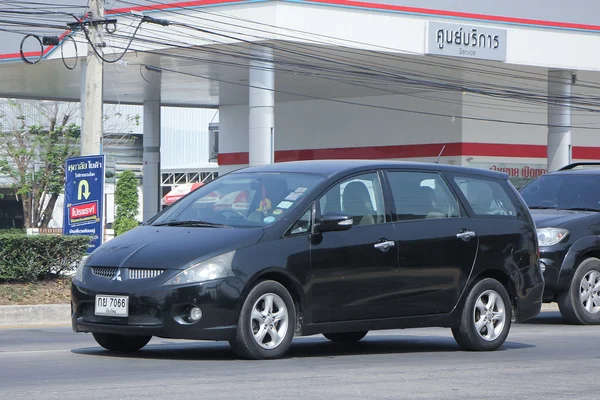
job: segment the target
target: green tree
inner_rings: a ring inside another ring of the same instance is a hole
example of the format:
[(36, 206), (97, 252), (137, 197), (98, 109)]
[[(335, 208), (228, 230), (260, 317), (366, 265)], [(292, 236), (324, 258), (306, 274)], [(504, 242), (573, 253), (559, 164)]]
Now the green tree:
[(139, 207), (139, 198), (137, 189), (138, 185), (136, 177), (132, 171), (126, 170), (119, 175), (116, 187), (115, 194), (116, 213), (114, 225), (115, 237), (140, 225), (136, 219)]
[[(52, 101), (0, 99), (0, 107), (5, 113), (0, 112), (0, 176), (10, 181), (15, 195), (22, 202), (25, 227), (47, 227), (52, 219), (55, 206), (59, 197), (64, 190), (65, 166), (66, 159), (80, 154), (80, 127), (74, 123), (80, 112), (80, 103), (73, 103)], [(124, 143), (130, 140), (129, 135), (121, 133), (130, 131), (140, 123), (140, 115), (125, 115), (119, 112), (116, 106), (106, 105), (103, 120), (103, 128), (105, 132), (113, 132), (110, 136), (111, 143)]]
[[(66, 159), (79, 154), (80, 127), (71, 122), (75, 108), (62, 106), (55, 102), (38, 102), (32, 107), (33, 101), (29, 103), (9, 100), (8, 104), (13, 118), (0, 114), (0, 174), (11, 180), (15, 195), (22, 200), (25, 227), (47, 227), (52, 218), (52, 214), (57, 200), (64, 188), (65, 173), (64, 169)], [(30, 111), (35, 108), (37, 118), (26, 116), (26, 112)]]

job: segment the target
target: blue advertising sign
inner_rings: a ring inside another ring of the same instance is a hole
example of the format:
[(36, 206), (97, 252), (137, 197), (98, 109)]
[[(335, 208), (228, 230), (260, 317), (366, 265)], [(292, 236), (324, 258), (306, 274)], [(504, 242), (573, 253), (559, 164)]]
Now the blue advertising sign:
[(66, 168), (63, 233), (65, 235), (85, 235), (93, 238), (88, 247), (88, 253), (90, 253), (102, 244), (104, 231), (104, 196), (105, 156), (100, 155), (69, 158), (66, 162)]

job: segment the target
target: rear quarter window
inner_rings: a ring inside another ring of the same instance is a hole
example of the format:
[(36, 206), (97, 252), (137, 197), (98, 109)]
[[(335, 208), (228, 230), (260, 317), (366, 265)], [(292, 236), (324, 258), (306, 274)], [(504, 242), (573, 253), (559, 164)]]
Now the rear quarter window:
[(461, 176), (455, 176), (454, 180), (460, 190), (465, 197), (471, 208), (476, 215), (487, 216), (496, 216), (517, 217), (517, 208), (513, 202), (512, 198), (509, 194), (509, 187), (501, 181), (493, 179), (489, 179)]

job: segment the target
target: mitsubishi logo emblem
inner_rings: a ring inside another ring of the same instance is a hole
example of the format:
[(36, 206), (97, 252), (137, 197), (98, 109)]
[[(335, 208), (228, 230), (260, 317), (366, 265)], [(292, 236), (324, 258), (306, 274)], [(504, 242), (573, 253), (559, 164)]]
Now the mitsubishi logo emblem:
[(121, 275), (121, 271), (122, 270), (118, 269), (116, 274), (115, 275), (111, 280), (116, 281), (122, 281)]

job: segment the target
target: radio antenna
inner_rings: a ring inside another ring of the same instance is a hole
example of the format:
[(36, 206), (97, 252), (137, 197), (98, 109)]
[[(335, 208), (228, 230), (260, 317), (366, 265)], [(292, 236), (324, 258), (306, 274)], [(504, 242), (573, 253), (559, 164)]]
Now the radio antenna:
[(437, 164), (439, 164), (439, 160), (446, 146), (447, 145), (444, 145), (441, 150), (435, 162)]

